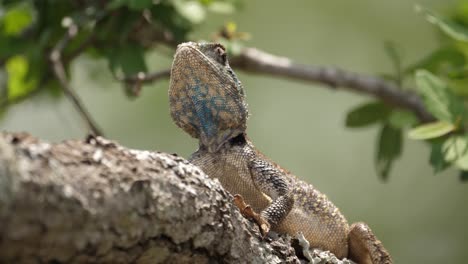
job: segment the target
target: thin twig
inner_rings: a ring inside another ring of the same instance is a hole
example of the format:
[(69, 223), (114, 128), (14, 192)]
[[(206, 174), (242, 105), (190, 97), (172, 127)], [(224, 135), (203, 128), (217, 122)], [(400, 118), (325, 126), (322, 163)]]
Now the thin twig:
[(129, 84), (130, 84), (138, 82), (141, 83), (148, 83), (157, 81), (164, 78), (168, 78), (170, 75), (170, 69), (166, 69), (164, 70), (163, 70), (151, 73), (140, 73), (136, 75), (132, 76), (128, 76), (120, 79), (118, 80)]
[(166, 69), (164, 70), (152, 73), (147, 73), (141, 72), (135, 75), (131, 76), (126, 76), (121, 78), (117, 77), (118, 81), (123, 82), (126, 84), (126, 88), (129, 93), (133, 96), (139, 96), (141, 89), (143, 84), (158, 81), (159, 79), (168, 78), (170, 75), (170, 69)]
[(73, 24), (68, 27), (68, 29), (62, 39), (59, 41), (50, 54), (50, 59), (52, 63), (53, 73), (60, 83), (63, 90), (66, 95), (71, 101), (84, 120), (87, 125), (89, 130), (95, 135), (103, 135), (102, 133), (81, 101), (79, 97), (72, 88), (69, 83), (66, 76), (65, 68), (63, 64), (62, 57), (62, 53), (64, 49), (68, 43), (76, 34), (78, 29), (76, 25)]

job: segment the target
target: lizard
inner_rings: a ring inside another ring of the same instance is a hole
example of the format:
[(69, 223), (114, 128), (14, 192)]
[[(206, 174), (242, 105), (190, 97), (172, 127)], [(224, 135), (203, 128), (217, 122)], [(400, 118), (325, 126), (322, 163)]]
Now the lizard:
[(271, 230), (281, 233), (285, 233), (295, 236), (301, 231), (312, 247), (330, 251), (340, 258), (347, 257), (361, 264), (393, 264), (391, 256), (366, 223), (360, 222), (350, 225), (340, 211), (327, 197), (311, 185), (301, 180), (269, 159), (256, 149), (246, 134), (247, 120), (249, 115), (244, 88), (229, 64), (226, 49), (220, 44), (187, 42), (178, 45), (172, 62), (169, 92), (170, 113), (175, 124), (193, 137), (199, 140), (199, 148), (188, 160), (199, 167), (210, 177), (218, 178), (224, 188), (234, 195), (234, 201), (243, 215), (254, 219), (259, 226), (263, 236)]

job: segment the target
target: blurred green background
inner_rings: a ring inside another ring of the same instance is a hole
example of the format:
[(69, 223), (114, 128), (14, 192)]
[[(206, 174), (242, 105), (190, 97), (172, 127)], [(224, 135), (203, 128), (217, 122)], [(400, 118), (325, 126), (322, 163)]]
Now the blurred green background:
[[(366, 221), (391, 253), (396, 263), (465, 263), (468, 256), (468, 230), (466, 221), (468, 214), (468, 186), (460, 181), (454, 168), (435, 176), (427, 161), (429, 149), (424, 143), (406, 140), (403, 155), (396, 164), (387, 183), (382, 183), (376, 175), (373, 160), (377, 130), (373, 128), (353, 130), (344, 128), (344, 119), (347, 111), (368, 98), (339, 90), (331, 90), (323, 86), (237, 72), (246, 90), (251, 115), (248, 132), (255, 145), (269, 157), (305, 180), (312, 183), (339, 206), (350, 222)], [(384, 41), (390, 40), (398, 44), (403, 52), (403, 63), (408, 65), (437, 47), (438, 36), (433, 27), (413, 11), (416, 1), (406, 0), (381, 1), (369, 0), (339, 1), (263, 1), (246, 1), (243, 9), (232, 16), (212, 15), (192, 36), (193, 40), (206, 39), (226, 21), (235, 21), (240, 31), (251, 32), (252, 38), (248, 45), (307, 64), (334, 65), (357, 72), (371, 74), (392, 72), (392, 65), (384, 51)], [(167, 94), (168, 79), (145, 87), (140, 97), (130, 101), (123, 93), (120, 84), (113, 79), (104, 60), (96, 61), (82, 56), (72, 67), (72, 85), (77, 91), (107, 136), (130, 148), (151, 149), (187, 156), (197, 148), (197, 142), (175, 126), (170, 119)], [(64, 97), (53, 101), (44, 96), (23, 102), (11, 108), (0, 123), (0, 130), (26, 131), (41, 138), (54, 141), (73, 138), (85, 138), (85, 126), (71, 105)], [(147, 61), (153, 70), (169, 68), (173, 51), (167, 51), (150, 54)], [(445, 12), (456, 1), (442, 0), (416, 2), (439, 12)]]

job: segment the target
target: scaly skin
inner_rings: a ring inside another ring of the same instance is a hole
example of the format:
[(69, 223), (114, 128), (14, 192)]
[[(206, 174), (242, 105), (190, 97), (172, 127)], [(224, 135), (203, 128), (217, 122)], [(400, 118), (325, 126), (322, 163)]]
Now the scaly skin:
[(350, 226), (337, 207), (324, 195), (311, 185), (300, 180), (268, 159), (256, 149), (246, 136), (246, 124), (248, 113), (243, 87), (228, 63), (224, 47), (219, 44), (201, 44), (189, 42), (178, 46), (172, 67), (169, 93), (171, 112), (174, 122), (191, 136), (199, 139), (200, 147), (190, 158), (191, 162), (199, 167), (211, 177), (218, 178), (224, 187), (233, 194), (238, 194), (236, 203), (245, 215), (252, 216), (259, 225), (262, 233), (267, 233), (270, 229), (295, 236), (298, 232), (302, 232), (312, 247), (329, 250), (340, 258), (349, 257), (359, 263), (385, 264), (392, 263), (391, 257), (380, 242), (365, 223), (356, 223)]

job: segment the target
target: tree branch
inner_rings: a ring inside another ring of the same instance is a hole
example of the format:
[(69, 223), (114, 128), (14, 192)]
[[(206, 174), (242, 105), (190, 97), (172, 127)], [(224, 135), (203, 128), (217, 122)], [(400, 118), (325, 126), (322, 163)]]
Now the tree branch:
[(351, 91), (373, 96), (392, 106), (405, 109), (412, 112), (423, 122), (429, 122), (434, 120), (433, 116), (426, 110), (420, 98), (415, 94), (403, 91), (395, 84), (387, 81), (378, 77), (368, 76), (351, 72), (335, 67), (329, 67), (298, 64), (287, 58), (273, 55), (254, 48), (245, 48), (239, 56), (233, 58), (232, 65), (248, 72), (264, 74), (285, 77), (298, 80), (308, 81), (321, 83), (329, 86), (333, 88), (341, 87), (346, 88)]
[[(85, 141), (69, 141), (57, 144), (43, 142), (26, 134), (0, 132), (0, 263), (54, 262), (62, 263), (209, 263), (217, 259), (225, 263), (300, 263), (287, 235), (262, 239), (257, 226), (243, 217), (232, 203), (232, 196), (221, 187), (219, 181), (210, 179), (197, 167), (177, 156), (163, 153), (128, 149), (100, 137), (90, 137)], [(334, 257), (331, 253), (314, 251), (312, 257), (325, 260)], [(351, 263), (345, 261), (332, 263)]]
[(90, 132), (96, 135), (103, 135), (91, 115), (86, 108), (78, 95), (70, 85), (67, 79), (65, 69), (62, 58), (62, 53), (64, 49), (68, 43), (77, 33), (78, 28), (75, 24), (71, 24), (68, 28), (62, 39), (58, 41), (57, 45), (53, 49), (50, 54), (50, 59), (52, 63), (52, 69), (55, 76), (59, 82), (64, 92), (68, 98), (73, 104), (78, 112), (82, 117), (86, 124)]
[[(276, 77), (283, 77), (310, 82), (315, 82), (323, 84), (333, 88), (341, 87), (351, 91), (366, 95), (370, 95), (392, 106), (413, 112), (419, 119), (423, 123), (434, 121), (434, 117), (427, 111), (420, 97), (417, 95), (408, 91), (404, 91), (397, 85), (381, 78), (355, 73), (335, 67), (330, 67), (298, 64), (285, 57), (276, 56), (254, 48), (245, 48), (240, 55), (234, 57), (230, 60), (233, 67), (251, 73), (255, 73), (268, 75)], [(136, 85), (140, 87), (142, 83), (147, 83), (157, 81), (170, 75), (170, 70), (165, 70), (140, 76), (134, 76), (128, 77), (122, 80), (128, 85)]]

